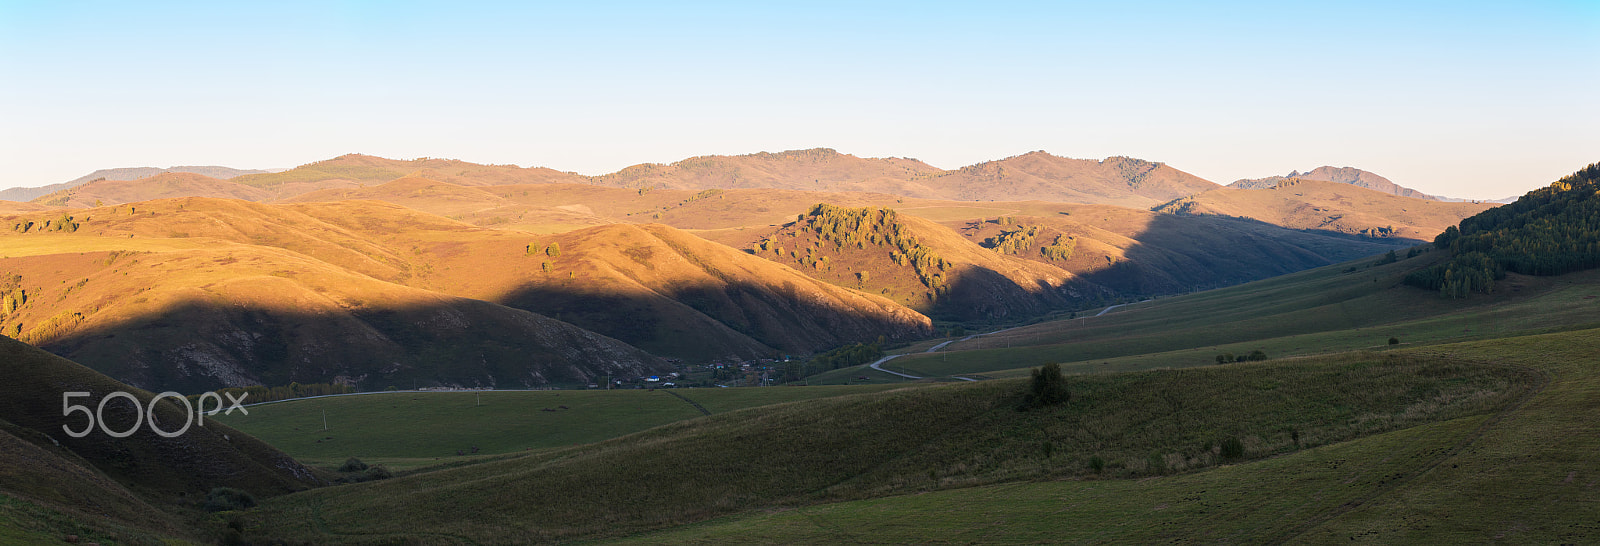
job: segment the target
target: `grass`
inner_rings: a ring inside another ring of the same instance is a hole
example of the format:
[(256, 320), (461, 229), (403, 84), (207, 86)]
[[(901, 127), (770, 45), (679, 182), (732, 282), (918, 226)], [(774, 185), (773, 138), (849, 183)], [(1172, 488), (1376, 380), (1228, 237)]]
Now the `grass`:
[(1436, 446), (1450, 444), (1469, 434), (1484, 418), (1474, 417), (1434, 424), (1245, 465), (1226, 467), (1206, 472), (1145, 480), (1058, 481), (1008, 484), (814, 506), (729, 518), (618, 540), (623, 543), (673, 544), (737, 542), (747, 544), (852, 543), (1108, 543), (1203, 542), (1260, 543), (1290, 539), (1304, 520), (1382, 491), (1384, 477), (1411, 472), (1429, 463)]
[(1137, 480), (1073, 480), (1010, 484), (828, 504), (731, 516), (700, 524), (631, 537), (620, 542), (697, 543), (938, 542), (1185, 542), (1454, 543), (1494, 541), (1584, 543), (1598, 539), (1593, 507), (1600, 505), (1600, 465), (1592, 456), (1600, 447), (1590, 415), (1600, 387), (1599, 331), (1593, 329), (1405, 349), (1395, 357), (1493, 363), (1536, 372), (1547, 383), (1525, 400), (1488, 415), (1468, 416), (1319, 447), (1259, 461), (1176, 476)]
[[(915, 375), (932, 377), (966, 374), (1017, 375), (1017, 369), (1055, 361), (1074, 371), (1109, 371), (1209, 365), (1221, 353), (1245, 354), (1260, 349), (1272, 357), (1387, 348), (1387, 338), (1397, 337), (1407, 346), (1481, 339), (1591, 323), (1600, 317), (1600, 299), (1587, 298), (1599, 293), (1600, 272), (1586, 272), (1556, 278), (1512, 277), (1502, 293), (1462, 300), (1448, 300), (1398, 284), (1404, 274), (1436, 257), (1418, 258), (1376, 268), (1361, 262), (1334, 265), (1240, 286), (1173, 298), (1111, 311), (1103, 316), (1051, 321), (948, 346), (949, 354), (914, 354), (892, 361), (893, 368)], [(1344, 272), (1355, 265), (1358, 272)]]
[[(493, 460), (490, 456), (594, 443), (703, 415), (690, 404), (661, 390), (585, 390), (580, 391), (402, 392), (299, 400), (250, 407), (250, 415), (216, 416), (218, 420), (269, 443), (305, 463), (321, 467), (335, 467), (351, 456), (400, 471), (445, 464)], [(877, 391), (884, 387), (855, 387), (684, 389), (673, 391), (715, 413), (791, 401)], [(329, 429), (323, 430), (324, 411)]]
[(1110, 461), (1100, 478), (1143, 478), (1216, 466), (1220, 440), (1241, 437), (1251, 460), (1297, 451), (1290, 434), (1297, 430), (1302, 446), (1319, 445), (1426, 423), (1480, 415), (1504, 406), (1533, 384), (1528, 374), (1499, 366), (1458, 364), (1442, 358), (1354, 356), (1190, 370), (1071, 377), (1072, 403), (1048, 411), (1018, 412), (1022, 382), (1000, 381), (917, 387), (780, 404), (686, 420), (609, 441), (368, 484), (318, 490), (272, 500), (254, 516), (270, 536), (294, 540), (374, 540), (414, 533), (487, 542), (592, 538), (645, 531), (749, 511), (1017, 481), (1089, 477), (1092, 455)]

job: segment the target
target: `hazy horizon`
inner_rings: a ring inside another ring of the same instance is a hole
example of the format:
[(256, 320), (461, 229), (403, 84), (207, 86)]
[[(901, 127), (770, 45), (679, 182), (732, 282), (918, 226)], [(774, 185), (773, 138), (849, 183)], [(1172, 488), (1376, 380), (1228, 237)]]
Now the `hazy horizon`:
[(428, 156), (601, 174), (639, 163), (669, 163), (689, 157), (826, 147), (863, 157), (912, 157), (946, 169), (1038, 150), (1072, 158), (1136, 157), (1173, 166), (1219, 184), (1327, 166), (1362, 168), (1428, 194), (1491, 200), (1524, 193), (1600, 159), (1600, 107), (1589, 95), (1600, 79), (1600, 6), (1587, 2), (1551, 1), (1511, 5), (1484, 2), (1289, 6), (1274, 3), (1066, 5), (809, 4), (798, 8), (698, 3), (667, 6), (621, 3), (551, 6), (363, 2), (254, 5), (0, 4), (0, 96), (0, 187), (30, 187), (69, 181), (101, 168), (215, 164), (242, 169), (285, 168), (354, 152), (400, 159)]

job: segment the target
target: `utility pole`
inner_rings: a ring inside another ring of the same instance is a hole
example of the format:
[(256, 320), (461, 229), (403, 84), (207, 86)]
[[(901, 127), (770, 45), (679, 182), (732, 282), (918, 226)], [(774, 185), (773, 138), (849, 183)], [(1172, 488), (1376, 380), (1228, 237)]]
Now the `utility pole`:
[(328, 426), (327, 421), (326, 412), (325, 410), (321, 412), (323, 417), (324, 423), (324, 431), (328, 431)]

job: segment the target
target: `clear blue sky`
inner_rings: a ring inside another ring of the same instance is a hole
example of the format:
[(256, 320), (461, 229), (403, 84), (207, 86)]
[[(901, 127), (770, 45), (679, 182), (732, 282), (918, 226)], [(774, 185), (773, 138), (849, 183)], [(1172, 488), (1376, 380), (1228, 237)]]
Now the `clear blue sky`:
[(1126, 155), (1165, 163), (1220, 183), (1328, 165), (1361, 167), (1430, 193), (1483, 199), (1519, 194), (1600, 159), (1600, 2), (1257, 2), (943, 3), (647, 4), (588, 2), (537, 4), (378, 2), (0, 2), (0, 188), (62, 182), (99, 168), (214, 164), (245, 168), (288, 167), (352, 152), (399, 158), (429, 156), (600, 173), (643, 162), (670, 162), (690, 156), (825, 147), (859, 155), (915, 157), (946, 169), (1039, 149), (1078, 159)]

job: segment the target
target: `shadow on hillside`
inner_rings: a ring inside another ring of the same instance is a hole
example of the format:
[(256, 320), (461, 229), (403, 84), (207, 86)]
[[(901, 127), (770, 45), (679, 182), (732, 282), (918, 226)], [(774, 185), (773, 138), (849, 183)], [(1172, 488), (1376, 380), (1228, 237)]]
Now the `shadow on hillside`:
[(43, 344), (42, 348), (140, 388), (194, 393), (230, 386), (349, 382), (364, 390), (442, 386), (526, 388), (565, 383), (587, 383), (602, 375), (649, 375), (670, 370), (668, 363), (622, 343), (544, 317), (479, 301), (461, 299), (453, 305), (361, 308), (339, 313), (313, 313), (251, 307), (228, 303), (190, 302), (108, 326), (80, 330)]
[(503, 304), (554, 318), (627, 342), (658, 355), (697, 360), (768, 358), (782, 354), (807, 354), (857, 342), (872, 342), (880, 336), (895, 341), (918, 339), (932, 331), (914, 315), (893, 315), (875, 307), (866, 312), (808, 298), (790, 283), (772, 287), (743, 283), (675, 286), (662, 293), (642, 289), (601, 291), (575, 283), (532, 283), (501, 298)]
[(1155, 216), (1145, 230), (1132, 237), (1137, 243), (1126, 249), (1123, 258), (1081, 275), (1082, 280), (1110, 289), (1123, 299), (1136, 299), (1225, 287), (1373, 255), (1421, 243), (1411, 239), (1376, 239), (1320, 230), (1291, 230), (1256, 220), (1213, 216), (1183, 216), (1162, 214)]
[(1029, 319), (1056, 311), (1087, 306), (1107, 299), (1111, 296), (1079, 280), (1067, 280), (1062, 286), (1052, 286), (1042, 281), (1032, 287), (1025, 287), (993, 270), (969, 265), (948, 284), (947, 289), (925, 312), (936, 320), (958, 322), (1009, 322)]

